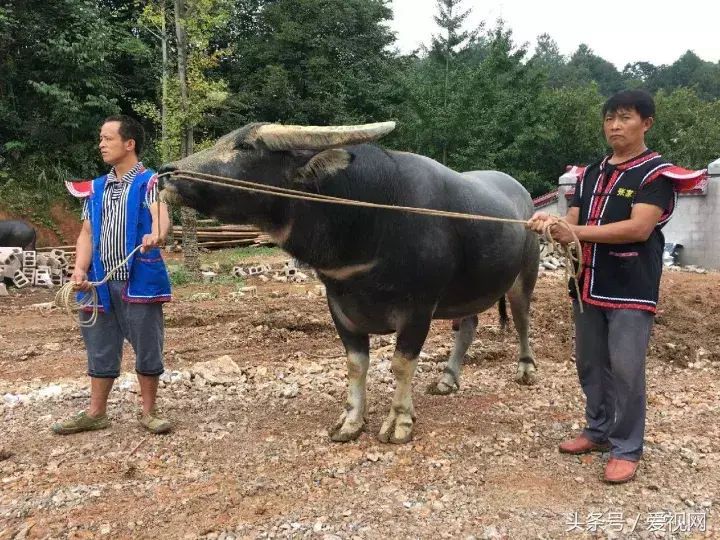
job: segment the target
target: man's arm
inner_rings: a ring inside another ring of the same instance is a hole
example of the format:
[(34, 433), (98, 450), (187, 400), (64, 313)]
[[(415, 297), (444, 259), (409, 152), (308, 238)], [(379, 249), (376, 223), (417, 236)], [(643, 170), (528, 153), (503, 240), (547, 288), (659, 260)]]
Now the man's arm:
[(87, 271), (91, 263), (93, 246), (92, 245), (92, 231), (91, 224), (89, 219), (83, 220), (82, 228), (76, 242), (76, 253), (75, 266), (72, 279), (75, 283), (78, 290), (85, 291), (89, 289), (87, 278)]
[[(672, 181), (664, 177), (660, 176), (642, 187), (638, 192), (629, 219), (611, 224), (596, 226), (578, 226), (573, 222), (571, 228), (581, 242), (585, 242), (609, 244), (621, 244), (641, 242), (645, 242), (650, 236), (665, 212), (671, 207), (674, 194), (674, 189)], [(553, 226), (551, 233), (558, 242), (569, 244), (572, 240), (572, 234), (564, 227)]]
[(167, 236), (171, 225), (167, 205), (163, 202), (158, 201), (152, 204), (150, 208), (153, 219), (153, 233), (156, 233), (161, 241)]
[(164, 202), (156, 201), (149, 206), (152, 218), (152, 232), (143, 237), (143, 247), (140, 252), (144, 253), (148, 250), (159, 245), (167, 235), (170, 227), (170, 221), (167, 206)]
[(621, 244), (641, 242), (647, 241), (663, 214), (665, 209), (653, 204), (636, 204), (633, 208), (630, 219), (610, 224), (597, 226), (574, 226), (573, 230), (581, 242), (587, 242), (609, 244)]

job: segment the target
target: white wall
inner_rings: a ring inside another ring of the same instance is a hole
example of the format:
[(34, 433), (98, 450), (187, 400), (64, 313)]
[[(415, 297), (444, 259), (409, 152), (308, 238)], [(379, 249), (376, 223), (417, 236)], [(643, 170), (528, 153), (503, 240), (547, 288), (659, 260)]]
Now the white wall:
[(667, 242), (683, 244), (683, 248), (680, 252), (679, 263), (683, 265), (692, 264), (711, 269), (720, 270), (720, 159), (709, 166), (708, 171), (710, 175), (706, 195), (683, 195), (679, 196), (678, 206), (673, 217), (663, 230)]

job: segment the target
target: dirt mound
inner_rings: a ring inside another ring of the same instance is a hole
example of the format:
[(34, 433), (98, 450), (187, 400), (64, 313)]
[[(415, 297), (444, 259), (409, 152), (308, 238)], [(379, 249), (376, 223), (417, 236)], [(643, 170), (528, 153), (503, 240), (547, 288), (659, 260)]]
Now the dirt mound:
[(49, 217), (52, 223), (53, 227), (49, 227), (48, 225), (29, 218), (25, 215), (21, 215), (10, 213), (0, 205), (0, 220), (13, 219), (19, 219), (25, 221), (34, 227), (37, 233), (37, 247), (40, 248), (63, 245), (70, 245), (74, 244), (80, 231), (82, 225), (79, 211), (66, 202), (58, 202), (53, 204), (50, 210)]

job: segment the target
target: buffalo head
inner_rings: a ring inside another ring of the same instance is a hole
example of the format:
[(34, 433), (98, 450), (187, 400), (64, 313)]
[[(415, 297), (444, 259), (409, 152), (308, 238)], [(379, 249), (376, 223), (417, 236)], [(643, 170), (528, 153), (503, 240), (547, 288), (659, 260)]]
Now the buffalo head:
[(211, 147), (178, 161), (166, 165), (160, 170), (164, 182), (163, 197), (168, 203), (191, 207), (206, 215), (215, 217), (226, 222), (264, 222), (269, 225), (282, 221), (286, 200), (271, 196), (245, 192), (227, 187), (196, 182), (167, 174), (185, 171), (249, 181), (270, 186), (315, 191), (322, 180), (349, 167), (353, 156), (342, 147), (371, 142), (391, 132), (395, 126), (394, 121), (356, 126), (335, 126), (327, 127), (268, 124), (249, 124), (222, 137)]

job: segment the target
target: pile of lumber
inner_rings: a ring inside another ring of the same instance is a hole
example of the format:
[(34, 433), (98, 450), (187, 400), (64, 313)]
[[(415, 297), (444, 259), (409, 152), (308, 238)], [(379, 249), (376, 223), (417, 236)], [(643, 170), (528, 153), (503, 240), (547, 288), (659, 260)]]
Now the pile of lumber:
[[(221, 226), (201, 226), (197, 227), (196, 231), (198, 242), (198, 246), (202, 248), (218, 248), (237, 247), (257, 245), (266, 245), (271, 243), (270, 238), (255, 227), (250, 225), (223, 225)], [(173, 226), (173, 240), (175, 248), (181, 247), (183, 231), (181, 226)]]

